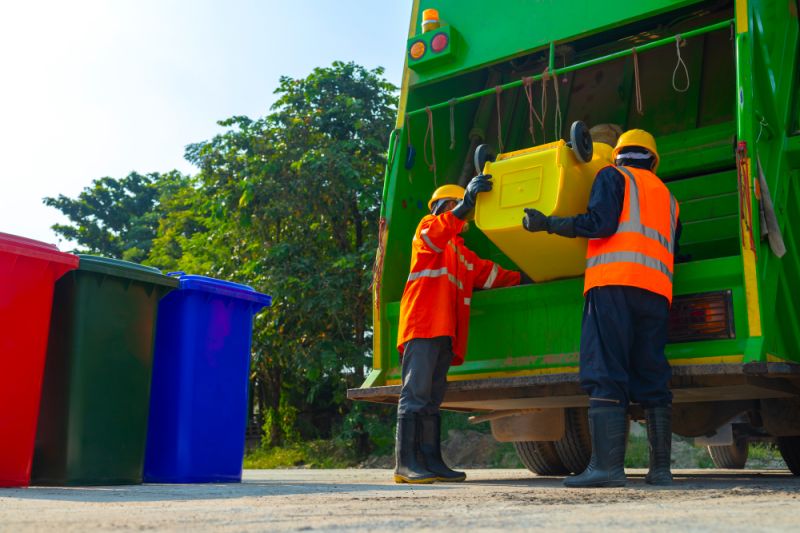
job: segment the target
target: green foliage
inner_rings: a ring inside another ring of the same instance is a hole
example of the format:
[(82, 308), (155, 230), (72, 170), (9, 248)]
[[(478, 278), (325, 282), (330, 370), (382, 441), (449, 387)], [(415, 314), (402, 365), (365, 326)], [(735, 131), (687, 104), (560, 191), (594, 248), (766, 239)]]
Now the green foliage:
[(56, 224), (52, 228), (57, 234), (78, 244), (76, 252), (96, 254), (114, 258), (138, 262), (147, 258), (158, 229), (159, 221), (166, 213), (162, 201), (184, 188), (189, 179), (175, 170), (165, 174), (153, 173), (144, 175), (134, 172), (121, 179), (106, 177), (95, 180), (74, 199), (63, 195), (45, 198), (44, 203), (61, 211), (70, 220), (70, 224)]
[(261, 448), (246, 455), (244, 461), (244, 468), (253, 469), (267, 469), (296, 467), (321, 468), (349, 468), (357, 465), (357, 459), (351, 448), (340, 441), (332, 440), (316, 440), (305, 442), (299, 442), (280, 447)]
[[(371, 358), (370, 297), (371, 269), (376, 243), (385, 149), (394, 114), (395, 88), (381, 78), (382, 69), (370, 71), (351, 63), (335, 63), (330, 67), (316, 69), (305, 79), (281, 78), (273, 111), (264, 118), (233, 117), (219, 123), (229, 130), (210, 140), (187, 147), (187, 158), (201, 170), (196, 179), (197, 193), (175, 198), (177, 208), (162, 222), (150, 260), (184, 270), (208, 269), (210, 274), (245, 282), (274, 295), (273, 308), (256, 322), (254, 342), (254, 378), (262, 413), (272, 412), (267, 441), (275, 445), (295, 438), (284, 420), (296, 419), (295, 427), (305, 438), (330, 437), (351, 407), (345, 401), (346, 388), (360, 384)], [(370, 444), (362, 437), (361, 451)]]
[(188, 146), (185, 157), (200, 170), (190, 178), (176, 172), (98, 179), (74, 200), (63, 196), (45, 199), (45, 203), (61, 210), (71, 223), (54, 227), (59, 234), (79, 244), (81, 251), (142, 262), (167, 270), (177, 270), (241, 282), (273, 296), (273, 307), (256, 317), (254, 324), (252, 378), (255, 410), (251, 415), (265, 425), (264, 443), (273, 447), (343, 434), (336, 442), (347, 441), (357, 454), (364, 455), (374, 448), (386, 448), (395, 415), (386, 420), (386, 409), (355, 407), (346, 400), (346, 388), (360, 385), (371, 362), (371, 271), (376, 245), (386, 148), (395, 113), (396, 88), (382, 78), (383, 69), (368, 70), (353, 63), (336, 62), (301, 79), (281, 77), (276, 101), (269, 114), (260, 118), (237, 116), (218, 122), (226, 131), (209, 140)]

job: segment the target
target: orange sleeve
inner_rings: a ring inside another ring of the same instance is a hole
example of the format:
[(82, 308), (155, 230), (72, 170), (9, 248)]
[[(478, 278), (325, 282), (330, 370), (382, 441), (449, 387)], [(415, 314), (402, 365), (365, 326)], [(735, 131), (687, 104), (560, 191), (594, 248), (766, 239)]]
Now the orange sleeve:
[(511, 271), (504, 269), (492, 261), (481, 259), (475, 255), (474, 262), (476, 273), (474, 280), (474, 288), (487, 289), (519, 285), (520, 281), (520, 273), (515, 271)]
[(455, 236), (459, 234), (463, 227), (464, 221), (457, 218), (449, 212), (437, 216), (428, 215), (422, 219), (418, 228), (418, 236), (426, 248), (434, 252), (439, 253), (443, 252), (449, 241)]

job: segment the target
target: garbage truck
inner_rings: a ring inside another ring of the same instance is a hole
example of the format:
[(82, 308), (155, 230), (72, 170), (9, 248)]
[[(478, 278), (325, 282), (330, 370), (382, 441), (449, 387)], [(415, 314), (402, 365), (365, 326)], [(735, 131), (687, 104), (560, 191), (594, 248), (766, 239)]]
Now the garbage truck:
[[(465, 364), (451, 368), (443, 409), (474, 413), (475, 421), (488, 421), (496, 440), (513, 443), (523, 464), (538, 475), (582, 472), (591, 454), (587, 417), (588, 399), (579, 386), (578, 369), (585, 241), (521, 233), (522, 207), (537, 206), (546, 214), (569, 215), (584, 212), (598, 157), (608, 157), (614, 133), (638, 127), (655, 135), (660, 155), (659, 175), (680, 203), (682, 263), (676, 264), (666, 355), (672, 368), (673, 431), (707, 446), (717, 467), (743, 468), (751, 441), (775, 442), (792, 473), (800, 476), (800, 105), (797, 0), (749, 0), (719, 1), (667, 0), (548, 1), (414, 0), (396, 126), (390, 137), (373, 284), (374, 338), (373, 368), (361, 387), (347, 391), (351, 400), (394, 404), (400, 393), (400, 361), (396, 344), (400, 300), (409, 272), (411, 240), (433, 190), (444, 183), (466, 184), (475, 174), (475, 152), (481, 145), (496, 153), (493, 192), (479, 195), (475, 221), (464, 237), (469, 248), (506, 268), (527, 271), (536, 284), (475, 292), (471, 302), (471, 323)], [(591, 129), (591, 142), (575, 138), (573, 124), (582, 122)], [(642, 417), (633, 405), (631, 417)]]

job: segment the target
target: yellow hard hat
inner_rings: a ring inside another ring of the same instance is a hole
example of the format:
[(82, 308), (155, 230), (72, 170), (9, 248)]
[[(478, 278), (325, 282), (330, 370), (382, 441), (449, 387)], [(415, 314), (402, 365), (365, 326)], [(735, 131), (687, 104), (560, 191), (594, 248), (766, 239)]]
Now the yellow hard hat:
[(431, 210), (435, 201), (443, 199), (454, 199), (459, 200), (463, 199), (465, 193), (465, 189), (459, 185), (451, 184), (447, 184), (436, 189), (428, 203), (428, 209)]
[(639, 129), (633, 129), (625, 132), (620, 136), (612, 153), (612, 160), (615, 161), (619, 153), (623, 148), (630, 147), (638, 147), (646, 149), (654, 155), (655, 161), (653, 168), (654, 172), (657, 168), (660, 161), (654, 137), (646, 131)]

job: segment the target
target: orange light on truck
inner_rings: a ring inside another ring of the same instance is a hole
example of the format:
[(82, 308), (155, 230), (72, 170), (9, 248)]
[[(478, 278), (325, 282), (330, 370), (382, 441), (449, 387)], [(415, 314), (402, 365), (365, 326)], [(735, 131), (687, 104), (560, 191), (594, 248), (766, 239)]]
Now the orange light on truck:
[(417, 60), (421, 58), (425, 53), (426, 49), (425, 43), (421, 41), (417, 41), (410, 47), (409, 52), (411, 59)]

